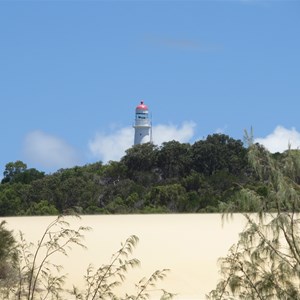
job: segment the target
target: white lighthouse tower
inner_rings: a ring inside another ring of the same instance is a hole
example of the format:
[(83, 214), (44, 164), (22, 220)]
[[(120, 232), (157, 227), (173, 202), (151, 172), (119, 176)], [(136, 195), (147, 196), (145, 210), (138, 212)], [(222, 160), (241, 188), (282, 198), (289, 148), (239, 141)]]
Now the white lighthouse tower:
[(149, 115), (148, 106), (143, 103), (145, 102), (141, 101), (139, 105), (136, 107), (135, 112), (135, 122), (133, 128), (134, 126), (135, 132), (134, 141), (134, 145), (150, 142), (152, 141), (151, 122)]

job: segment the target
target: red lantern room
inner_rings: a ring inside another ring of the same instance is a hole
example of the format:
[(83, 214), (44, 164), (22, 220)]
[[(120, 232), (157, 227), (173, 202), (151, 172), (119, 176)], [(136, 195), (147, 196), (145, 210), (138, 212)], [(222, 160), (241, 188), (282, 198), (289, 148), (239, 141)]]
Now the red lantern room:
[(144, 104), (144, 101), (139, 102), (141, 103), (136, 107), (136, 110), (148, 110), (148, 106)]

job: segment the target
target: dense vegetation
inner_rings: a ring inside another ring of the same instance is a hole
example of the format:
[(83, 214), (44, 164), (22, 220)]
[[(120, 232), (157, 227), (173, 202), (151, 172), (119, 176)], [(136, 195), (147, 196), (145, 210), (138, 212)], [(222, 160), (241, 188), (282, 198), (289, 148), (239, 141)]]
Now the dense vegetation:
[[(105, 165), (100, 162), (61, 170), (49, 175), (35, 169), (29, 169), (26, 164), (21, 161), (11, 162), (6, 165), (3, 179), (0, 185), (0, 216), (19, 215), (56, 215), (75, 208), (77, 212), (82, 214), (157, 213), (200, 212), (218, 212), (224, 209), (229, 203), (237, 211), (255, 211), (251, 204), (236, 202), (235, 195), (240, 189), (246, 187), (258, 192), (261, 196), (268, 194), (268, 188), (265, 182), (261, 181), (249, 164), (247, 158), (248, 149), (244, 147), (242, 142), (223, 134), (209, 135), (205, 140), (200, 140), (191, 145), (174, 141), (167, 142), (159, 147), (150, 143), (134, 146), (128, 150), (119, 162), (111, 161)], [(276, 154), (272, 156), (279, 161), (284, 159), (284, 154)]]
[[(279, 162), (271, 156), (269, 152), (258, 145), (251, 144), (248, 150), (249, 161), (255, 170), (261, 181), (265, 183), (267, 193), (262, 196), (252, 190), (245, 188), (240, 191), (239, 202), (256, 207), (256, 214), (244, 214), (247, 221), (246, 227), (240, 234), (240, 240), (230, 248), (228, 255), (220, 260), (222, 278), (215, 289), (209, 293), (208, 298), (213, 300), (248, 299), (258, 299), (265, 300), (282, 299), (291, 300), (300, 299), (300, 220), (299, 216), (300, 202), (300, 158), (299, 151), (288, 150)], [(229, 212), (232, 207), (228, 206)]]

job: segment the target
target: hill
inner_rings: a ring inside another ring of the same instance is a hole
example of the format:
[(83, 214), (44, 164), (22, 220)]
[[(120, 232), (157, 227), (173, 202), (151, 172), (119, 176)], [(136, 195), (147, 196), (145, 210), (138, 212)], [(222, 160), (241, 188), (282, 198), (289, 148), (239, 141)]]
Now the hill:
[[(252, 189), (264, 197), (268, 192), (267, 187), (255, 174), (247, 159), (247, 149), (240, 140), (236, 140), (224, 134), (214, 134), (209, 136), (204, 140), (200, 140), (191, 145), (172, 141), (164, 143), (161, 147), (148, 143), (134, 146), (128, 150), (119, 162), (111, 161), (105, 165), (100, 162), (66, 169), (61, 169), (52, 174), (46, 175), (42, 172), (35, 169), (28, 169), (26, 164), (21, 161), (9, 162), (6, 166), (3, 179), (0, 185), (0, 216), (30, 215), (54, 215), (66, 212), (71, 209), (83, 214), (159, 213), (220, 212), (230, 203), (236, 211), (255, 211), (255, 208), (236, 200), (238, 192), (243, 186)], [(277, 153), (272, 156), (279, 161), (286, 155)]]

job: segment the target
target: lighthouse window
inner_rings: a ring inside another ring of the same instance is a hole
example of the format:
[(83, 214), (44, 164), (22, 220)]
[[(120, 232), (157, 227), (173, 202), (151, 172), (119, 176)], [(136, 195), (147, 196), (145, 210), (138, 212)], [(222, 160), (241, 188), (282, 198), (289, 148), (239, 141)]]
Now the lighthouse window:
[(147, 114), (143, 113), (137, 113), (136, 116), (137, 119), (146, 119), (147, 118)]

